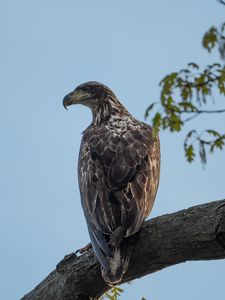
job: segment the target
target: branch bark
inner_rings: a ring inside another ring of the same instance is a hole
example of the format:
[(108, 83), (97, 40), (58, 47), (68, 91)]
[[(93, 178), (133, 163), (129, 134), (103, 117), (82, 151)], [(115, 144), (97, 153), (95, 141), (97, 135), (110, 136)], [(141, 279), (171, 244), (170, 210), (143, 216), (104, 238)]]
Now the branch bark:
[[(202, 260), (225, 259), (225, 200), (208, 203), (165, 215), (146, 221), (137, 239), (132, 254), (128, 272), (124, 277), (123, 282), (127, 282), (170, 266), (187, 261)], [(52, 272), (33, 290), (22, 298), (22, 300), (84, 300), (97, 299), (109, 288), (102, 279), (100, 271), (100, 267), (92, 250), (78, 257), (73, 253), (67, 256), (57, 265), (56, 269)]]

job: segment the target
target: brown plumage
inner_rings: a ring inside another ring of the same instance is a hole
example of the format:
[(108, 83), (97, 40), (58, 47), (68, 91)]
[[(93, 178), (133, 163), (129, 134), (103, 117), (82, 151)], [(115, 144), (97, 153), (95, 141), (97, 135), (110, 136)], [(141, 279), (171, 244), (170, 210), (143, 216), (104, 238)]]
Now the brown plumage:
[(63, 103), (65, 107), (78, 103), (83, 104), (91, 108), (93, 116), (92, 124), (84, 131), (80, 149), (78, 171), (81, 200), (92, 244), (96, 255), (102, 266), (102, 275), (105, 281), (111, 285), (119, 283), (122, 279), (123, 274), (127, 271), (132, 246), (135, 235), (140, 229), (144, 221), (151, 211), (158, 187), (160, 168), (160, 150), (158, 137), (154, 137), (150, 126), (135, 119), (124, 107), (109, 88), (99, 82), (88, 82), (79, 86), (64, 98)]

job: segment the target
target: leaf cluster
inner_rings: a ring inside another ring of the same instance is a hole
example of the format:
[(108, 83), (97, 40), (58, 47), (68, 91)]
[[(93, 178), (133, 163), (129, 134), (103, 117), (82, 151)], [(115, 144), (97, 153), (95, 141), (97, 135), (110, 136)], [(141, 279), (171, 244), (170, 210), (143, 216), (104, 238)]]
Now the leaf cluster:
[(196, 130), (191, 130), (187, 135), (185, 139), (184, 144), (185, 155), (188, 162), (192, 162), (194, 159), (196, 155), (193, 145), (197, 140), (199, 144), (199, 155), (204, 166), (205, 163), (206, 165), (207, 159), (206, 153), (207, 149), (212, 153), (215, 149), (217, 149), (222, 150), (225, 144), (225, 134), (222, 135), (216, 131), (211, 129), (206, 129), (208, 130), (204, 130), (201, 134), (198, 134)]
[[(159, 128), (173, 132), (180, 132), (186, 123), (201, 115), (224, 113), (225, 109), (215, 110), (207, 110), (208, 103), (214, 91), (219, 91), (217, 92), (225, 97), (225, 64), (216, 63), (206, 66), (202, 71), (198, 64), (192, 62), (184, 69), (177, 72), (173, 72), (162, 79), (160, 83), (161, 90), (160, 101), (152, 103), (147, 109), (145, 114), (145, 118), (151, 116), (154, 132), (157, 135)], [(198, 154), (203, 165), (206, 163), (206, 155), (207, 151), (212, 153), (216, 149), (222, 149), (224, 145), (224, 134), (219, 133), (213, 129), (208, 129), (198, 135), (197, 130), (192, 130), (187, 133), (184, 143), (184, 149), (186, 158), (188, 162), (192, 162), (196, 156), (196, 149), (193, 148), (198, 142), (199, 148)], [(221, 56), (225, 57), (225, 37), (223, 34), (225, 31), (225, 23), (223, 23), (220, 30), (214, 27), (210, 28), (203, 37), (203, 47), (210, 51), (218, 44)], [(205, 138), (206, 135), (212, 138)]]
[(115, 286), (112, 288), (104, 294), (102, 298), (99, 299), (102, 300), (119, 300), (119, 298), (118, 298), (121, 294), (122, 292), (123, 294), (123, 289), (117, 286)]
[[(112, 288), (103, 295), (104, 296), (99, 299), (101, 300), (119, 300), (118, 296), (119, 297), (124, 292), (123, 289), (117, 286), (115, 286)], [(143, 297), (141, 300), (147, 300), (147, 299)]]

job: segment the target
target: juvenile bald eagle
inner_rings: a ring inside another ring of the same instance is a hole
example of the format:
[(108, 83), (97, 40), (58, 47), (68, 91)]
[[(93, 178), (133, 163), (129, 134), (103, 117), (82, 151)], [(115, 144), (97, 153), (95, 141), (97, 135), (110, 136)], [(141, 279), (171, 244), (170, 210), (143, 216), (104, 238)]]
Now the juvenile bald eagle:
[(72, 92), (65, 96), (63, 103), (64, 107), (74, 104), (82, 104), (91, 108), (93, 117), (92, 122), (83, 133), (79, 157), (78, 170), (79, 184), (82, 204), (93, 249), (102, 267), (102, 275), (105, 281), (110, 285), (118, 284), (127, 270), (134, 236), (140, 229), (144, 221), (151, 211), (158, 187), (160, 168), (160, 150), (158, 137), (154, 137), (150, 126), (135, 119), (125, 108), (109, 88), (99, 82), (87, 82), (79, 86)]

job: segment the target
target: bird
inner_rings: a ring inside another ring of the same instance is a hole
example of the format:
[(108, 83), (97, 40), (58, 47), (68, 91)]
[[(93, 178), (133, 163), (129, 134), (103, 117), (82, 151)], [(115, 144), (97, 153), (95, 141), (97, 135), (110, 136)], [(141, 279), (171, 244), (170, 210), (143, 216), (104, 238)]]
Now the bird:
[(93, 250), (101, 266), (102, 277), (110, 287), (120, 283), (128, 269), (131, 252), (138, 233), (152, 209), (159, 184), (160, 170), (160, 145), (159, 138), (151, 126), (136, 119), (122, 104), (111, 89), (100, 82), (90, 81), (79, 85), (71, 92), (64, 97), (62, 105), (66, 108), (74, 104), (81, 104), (91, 109), (92, 113), (92, 122), (83, 132), (80, 148), (78, 163), (78, 179), (82, 206)]

